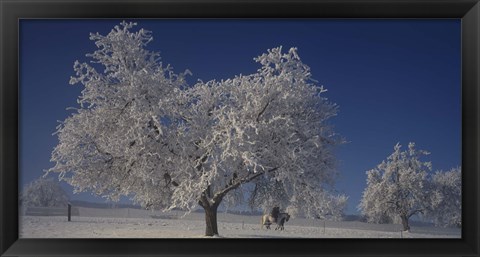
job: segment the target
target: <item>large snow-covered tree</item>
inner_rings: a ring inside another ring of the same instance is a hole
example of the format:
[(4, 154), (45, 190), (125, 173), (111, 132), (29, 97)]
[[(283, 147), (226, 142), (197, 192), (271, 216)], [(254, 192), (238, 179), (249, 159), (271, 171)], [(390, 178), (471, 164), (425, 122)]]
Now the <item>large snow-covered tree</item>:
[[(77, 75), (70, 80), (72, 84), (81, 83), (85, 88), (79, 98), (80, 108), (59, 125), (57, 132), (59, 141), (52, 154), (54, 165), (48, 172), (57, 172), (78, 191), (92, 191), (113, 200), (125, 195), (148, 208), (179, 208), (192, 210), (200, 206), (206, 211), (206, 236), (218, 234), (216, 216), (218, 207), (222, 201), (234, 205), (247, 201), (257, 207), (280, 204), (291, 209), (299, 208), (307, 210), (307, 214), (321, 213), (323, 208), (330, 208), (319, 199), (326, 199), (336, 176), (333, 148), (341, 142), (327, 121), (337, 113), (337, 106), (323, 97), (326, 90), (312, 81), (309, 67), (302, 63), (294, 47), (284, 54), (281, 47), (272, 49), (255, 59), (262, 66), (256, 73), (219, 81), (199, 82), (191, 87), (185, 83), (185, 73), (175, 74), (169, 66), (163, 66), (157, 53), (146, 50), (146, 46), (152, 39), (151, 33), (142, 29), (136, 32), (130, 31), (135, 24), (125, 22), (115, 28), (106, 36), (92, 33), (91, 37), (99, 49), (88, 56), (93, 59), (92, 64), (76, 62), (74, 68)], [(340, 196), (331, 196), (330, 199), (345, 199)]]
[(407, 150), (401, 152), (401, 144), (396, 144), (394, 148), (394, 152), (384, 161), (375, 168), (371, 170), (367, 171), (367, 186), (363, 193), (359, 208), (366, 217), (369, 222), (381, 223), (386, 222), (401, 222), (405, 231), (410, 230), (409, 219), (416, 214), (424, 214), (430, 209), (430, 187), (428, 174), (431, 170), (431, 163), (422, 161), (421, 158), (429, 154), (427, 151), (417, 150), (414, 143), (409, 143)]
[(62, 188), (58, 182), (51, 178), (45, 178), (41, 177), (26, 185), (20, 195), (20, 201), (23, 206), (28, 207), (66, 207), (68, 203), (68, 195)]
[(462, 183), (461, 168), (457, 167), (447, 171), (439, 171), (434, 174), (432, 178), (432, 186), (433, 190), (432, 195), (432, 210), (430, 211), (428, 216), (432, 218), (436, 226), (441, 226), (445, 227), (450, 226), (454, 226), (461, 227), (462, 221)]

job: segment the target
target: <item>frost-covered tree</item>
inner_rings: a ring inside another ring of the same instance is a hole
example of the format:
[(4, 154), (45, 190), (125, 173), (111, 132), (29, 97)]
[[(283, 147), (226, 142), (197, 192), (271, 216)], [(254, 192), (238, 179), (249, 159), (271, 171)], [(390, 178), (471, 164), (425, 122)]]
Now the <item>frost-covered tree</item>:
[(20, 201), (23, 206), (28, 207), (63, 207), (67, 206), (68, 202), (68, 197), (67, 193), (63, 190), (58, 182), (51, 178), (48, 179), (41, 177), (36, 180), (26, 185), (20, 195)]
[(193, 210), (199, 206), (206, 211), (206, 236), (218, 234), (216, 215), (218, 206), (223, 201), (234, 206), (247, 200), (257, 206), (280, 204), (293, 208), (311, 209), (308, 213), (320, 212), (324, 206), (319, 199), (325, 198), (335, 179), (335, 160), (332, 150), (340, 141), (327, 123), (328, 119), (337, 114), (337, 107), (322, 96), (326, 89), (314, 84), (309, 67), (302, 63), (294, 47), (284, 54), (278, 47), (255, 59), (261, 66), (257, 73), (221, 81), (199, 82), (192, 86), (185, 85), (184, 74), (175, 74), (169, 66), (163, 66), (157, 53), (146, 50), (145, 46), (152, 40), (151, 34), (143, 29), (130, 33), (133, 23), (122, 23), (105, 36), (94, 34), (90, 35), (100, 49), (87, 56), (93, 58), (93, 64), (75, 62), (77, 75), (71, 79), (71, 84), (82, 83), (85, 87), (79, 99), (80, 107), (57, 128), (59, 143), (52, 153), (52, 159), (56, 164), (49, 172), (59, 172), (61, 177), (80, 191), (90, 190), (116, 201), (120, 195), (130, 196), (144, 207), (169, 209), (178, 208)]
[(396, 144), (394, 148), (394, 152), (384, 161), (375, 168), (371, 170), (367, 171), (367, 186), (363, 193), (359, 208), (368, 221), (378, 223), (401, 221), (404, 231), (409, 231), (409, 220), (413, 215), (420, 214), (424, 214), (429, 210), (430, 204), (430, 188), (428, 176), (428, 172), (431, 171), (431, 163), (422, 161), (421, 158), (429, 153), (422, 150), (415, 150), (415, 143), (409, 143), (407, 150), (401, 152), (401, 144)]
[(428, 216), (432, 218), (436, 226), (441, 226), (445, 227), (450, 226), (454, 226), (461, 227), (462, 221), (462, 198), (461, 194), (462, 190), (461, 173), (461, 168), (457, 167), (445, 172), (439, 171), (434, 174), (432, 178), (432, 185), (433, 189), (432, 196), (432, 210), (430, 211)]
[(300, 206), (303, 204), (304, 208), (299, 208), (297, 207), (291, 208), (292, 205), (288, 206), (286, 210), (294, 216), (298, 215), (312, 218), (316, 219), (329, 220), (333, 220), (337, 221), (342, 220), (344, 216), (344, 212), (347, 206), (348, 197), (344, 195), (336, 195), (329, 192), (322, 192), (324, 193), (317, 192), (315, 196), (311, 196), (316, 199), (310, 199), (306, 202), (305, 199), (299, 199), (295, 198), (291, 200), (295, 202), (295, 206)]
[(91, 33), (90, 39), (94, 41), (99, 50), (86, 56), (92, 59), (91, 64), (75, 61), (74, 68), (76, 75), (70, 79), (70, 84), (82, 84), (84, 88), (78, 100), (80, 107), (57, 127), (59, 143), (53, 150), (51, 160), (56, 164), (48, 172), (58, 172), (60, 177), (74, 187), (76, 191), (89, 191), (115, 201), (122, 195), (129, 195), (136, 201), (148, 207), (162, 207), (169, 206), (172, 192), (172, 185), (176, 185), (171, 174), (175, 167), (182, 168), (180, 160), (174, 158), (173, 144), (168, 140), (172, 135), (167, 118), (171, 111), (174, 95), (186, 85), (183, 74), (175, 74), (169, 66), (163, 66), (157, 53), (144, 49), (152, 39), (150, 32), (142, 29), (134, 33), (129, 31), (135, 24), (125, 22), (117, 26), (106, 36)]

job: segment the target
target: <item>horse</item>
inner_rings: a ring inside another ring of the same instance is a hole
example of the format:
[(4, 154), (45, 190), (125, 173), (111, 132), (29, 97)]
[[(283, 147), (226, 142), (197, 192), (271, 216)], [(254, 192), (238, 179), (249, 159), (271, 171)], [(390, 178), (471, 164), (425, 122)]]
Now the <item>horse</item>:
[(273, 215), (267, 214), (263, 215), (261, 221), (261, 227), (262, 229), (264, 225), (267, 229), (270, 229), (270, 225), (273, 223), (276, 223), (277, 225), (278, 226), (274, 229), (277, 230), (284, 230), (284, 223), (290, 220), (290, 215), (287, 213), (279, 213), (277, 220), (275, 221), (274, 217), (271, 216)]

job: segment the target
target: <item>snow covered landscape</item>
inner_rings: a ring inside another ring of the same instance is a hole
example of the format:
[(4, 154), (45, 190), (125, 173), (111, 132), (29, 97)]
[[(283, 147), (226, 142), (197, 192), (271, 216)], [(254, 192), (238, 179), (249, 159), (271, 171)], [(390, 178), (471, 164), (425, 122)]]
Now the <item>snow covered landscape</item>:
[[(74, 105), (57, 125), (51, 145), (49, 163), (30, 170), (31, 181), (22, 185), (19, 205), (21, 209), (19, 229), (21, 238), (461, 238), (462, 216), (462, 168), (453, 147), (425, 144), (424, 135), (432, 134), (430, 124), (425, 125), (428, 131), (414, 137), (406, 124), (410, 124), (411, 110), (400, 114), (408, 120), (393, 128), (387, 140), (379, 138), (387, 131), (383, 126), (398, 117), (387, 112), (374, 112), (368, 116), (356, 115), (344, 117), (356, 121), (350, 127), (378, 118), (381, 130), (374, 133), (374, 125), (358, 131), (337, 129), (337, 123), (342, 123), (339, 103), (356, 101), (368, 104), (382, 98), (373, 96), (372, 100), (351, 98), (351, 84), (342, 95), (333, 82), (325, 86), (313, 74), (322, 74), (319, 68), (314, 70), (300, 59), (300, 52), (309, 63), (318, 64), (316, 59), (311, 59), (295, 46), (287, 47), (275, 43), (272, 48), (254, 50), (252, 66), (257, 68), (246, 75), (242, 71), (192, 83), (190, 68), (178, 73), (160, 57), (160, 52), (147, 47), (153, 40), (153, 31), (137, 27), (137, 23), (123, 21), (113, 27), (109, 33), (91, 33), (89, 39), (96, 50), (75, 61), (69, 83), (82, 89), (74, 94), (77, 102), (69, 101), (57, 108)], [(101, 197), (106, 203), (75, 204), (76, 193), (87, 193), (91, 197)], [(439, 153), (443, 149), (450, 160), (446, 163)], [(350, 145), (362, 145), (366, 150), (354, 150)], [(428, 114), (414, 120), (430, 119), (432, 115)], [(362, 143), (358, 141), (369, 135), (370, 139)], [(435, 142), (448, 136), (431, 138)], [(395, 95), (388, 93), (384, 98), (389, 99)], [(421, 126), (413, 121), (415, 130)], [(272, 224), (272, 230), (262, 226)], [(372, 145), (377, 139), (380, 146)], [(285, 229), (274, 230), (277, 225)], [(25, 165), (29, 158), (22, 158)]]
[[(184, 212), (176, 211), (165, 213), (128, 208), (106, 209), (79, 207), (80, 216), (73, 216), (72, 221), (68, 222), (66, 216), (20, 216), (20, 238), (27, 238), (212, 238), (205, 236), (205, 218), (203, 212), (193, 212), (184, 216)], [(299, 218), (293, 218), (285, 224), (285, 231), (276, 231), (273, 225), (271, 231), (260, 227), (260, 215), (238, 214), (219, 212), (218, 217), (219, 238), (461, 238), (461, 229), (430, 227), (423, 225), (417, 226), (413, 225), (410, 232), (401, 232), (401, 224), (371, 224), (358, 221), (341, 221), (337, 222)]]

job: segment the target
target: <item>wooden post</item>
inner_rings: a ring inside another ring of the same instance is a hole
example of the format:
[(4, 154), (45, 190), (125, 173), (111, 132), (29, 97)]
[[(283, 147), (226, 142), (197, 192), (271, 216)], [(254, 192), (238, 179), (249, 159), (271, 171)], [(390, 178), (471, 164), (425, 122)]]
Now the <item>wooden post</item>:
[(325, 235), (326, 229), (326, 221), (324, 218), (323, 223), (323, 232)]
[(71, 205), (72, 204), (68, 203), (68, 220), (70, 223), (71, 219)]

